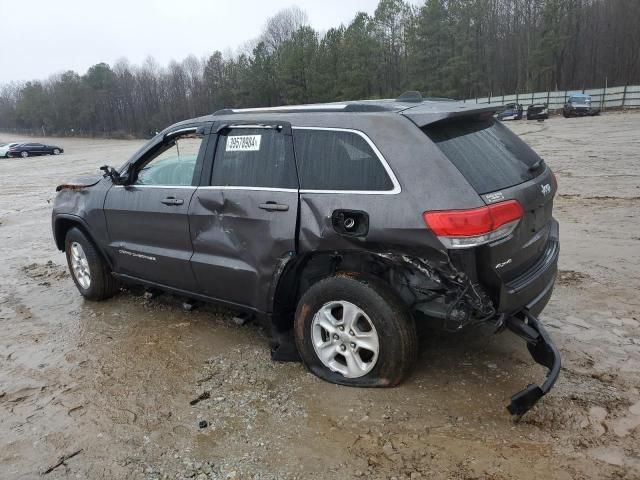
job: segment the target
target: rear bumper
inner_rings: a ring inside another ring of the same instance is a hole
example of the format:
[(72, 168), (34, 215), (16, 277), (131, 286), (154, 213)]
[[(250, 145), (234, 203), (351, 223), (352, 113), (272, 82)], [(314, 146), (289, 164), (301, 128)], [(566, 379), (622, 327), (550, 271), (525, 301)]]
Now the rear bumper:
[(518, 314), (507, 317), (504, 324), (507, 328), (527, 342), (527, 347), (534, 361), (546, 367), (548, 371), (545, 379), (542, 385), (530, 384), (525, 388), (511, 397), (511, 403), (506, 407), (516, 420), (533, 407), (542, 397), (548, 393), (555, 383), (559, 375), (561, 367), (561, 359), (558, 351), (544, 327), (538, 319), (525, 309)]
[(557, 274), (557, 266), (560, 247), (559, 242), (559, 225), (553, 218), (547, 246), (544, 252), (535, 264), (520, 276), (504, 284), (500, 290), (498, 311), (502, 313), (511, 314), (525, 309), (534, 315), (539, 315), (550, 299)]

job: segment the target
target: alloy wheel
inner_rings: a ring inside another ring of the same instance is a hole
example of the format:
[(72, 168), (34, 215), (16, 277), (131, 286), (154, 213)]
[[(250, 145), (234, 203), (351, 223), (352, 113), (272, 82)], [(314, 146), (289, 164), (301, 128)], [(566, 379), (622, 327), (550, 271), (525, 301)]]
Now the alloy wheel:
[(316, 354), (323, 364), (332, 371), (340, 373), (347, 378), (356, 378), (364, 376), (374, 368), (379, 354), (379, 337), (371, 319), (362, 309), (351, 302), (341, 300), (327, 303), (320, 308), (313, 318), (311, 330), (312, 343)]
[(91, 276), (87, 257), (80, 243), (76, 242), (72, 242), (70, 246), (71, 262), (73, 274), (79, 285), (85, 290), (89, 288), (91, 284)]

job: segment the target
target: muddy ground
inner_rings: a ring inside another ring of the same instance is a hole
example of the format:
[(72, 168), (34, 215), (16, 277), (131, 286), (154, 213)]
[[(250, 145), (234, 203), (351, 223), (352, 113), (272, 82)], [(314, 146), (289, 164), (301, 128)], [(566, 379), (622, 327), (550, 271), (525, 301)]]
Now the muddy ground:
[[(487, 328), (449, 335), (424, 329), (421, 336), (421, 354), (414, 375), (401, 387), (386, 390), (354, 389), (327, 384), (308, 374), (300, 364), (271, 363), (266, 333), (255, 324), (235, 325), (232, 313), (213, 307), (184, 312), (180, 300), (166, 295), (147, 300), (140, 292), (125, 292), (102, 304), (83, 301), (67, 272), (64, 256), (53, 245), (50, 229), (51, 202), (57, 183), (94, 171), (104, 163), (119, 165), (140, 145), (139, 141), (55, 139), (67, 152), (59, 157), (0, 160), (0, 479), (38, 478), (63, 457), (79, 452), (43, 478), (268, 478), (527, 479), (640, 479), (640, 186), (640, 112), (603, 114), (599, 117), (511, 123), (511, 127), (540, 152), (556, 173), (561, 187), (554, 212), (561, 223), (562, 247), (559, 282), (543, 318), (563, 354), (564, 366), (555, 390), (515, 426), (504, 409), (511, 395), (544, 373), (531, 362), (522, 342), (510, 333), (494, 335)], [(0, 141), (16, 138), (0, 133)]]

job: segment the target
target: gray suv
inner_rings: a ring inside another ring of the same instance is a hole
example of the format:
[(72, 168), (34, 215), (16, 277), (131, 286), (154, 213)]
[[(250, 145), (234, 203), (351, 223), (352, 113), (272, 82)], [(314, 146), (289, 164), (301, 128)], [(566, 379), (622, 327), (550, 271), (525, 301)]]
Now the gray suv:
[(493, 117), (499, 106), (402, 99), (222, 111), (168, 127), (145, 145), (119, 169), (103, 166), (104, 175), (58, 186), (52, 221), (56, 246), (65, 253), (77, 289), (89, 300), (103, 300), (115, 294), (120, 283), (140, 284), (205, 302), (217, 302), (262, 320), (272, 331), (272, 357), (285, 361), (300, 358), (312, 373), (330, 382), (355, 386), (396, 386), (408, 375), (417, 355), (416, 323), (428, 323), (453, 331), (481, 324), (510, 329), (525, 340), (534, 360), (550, 369), (542, 386), (532, 385), (514, 395), (508, 409), (515, 417), (523, 414), (553, 386), (560, 368), (559, 354), (537, 317), (550, 298), (557, 272), (558, 226), (551, 213), (556, 187), (554, 175), (535, 152)]

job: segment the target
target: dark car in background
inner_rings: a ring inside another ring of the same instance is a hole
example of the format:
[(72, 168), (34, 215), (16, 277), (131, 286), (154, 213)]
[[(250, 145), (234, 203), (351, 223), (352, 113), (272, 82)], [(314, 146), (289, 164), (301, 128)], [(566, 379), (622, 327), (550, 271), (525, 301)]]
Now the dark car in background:
[(53, 145), (48, 145), (40, 143), (23, 143), (17, 144), (9, 148), (8, 155), (12, 157), (21, 157), (25, 158), (30, 156), (49, 155), (58, 155), (64, 152), (64, 151), (61, 147)]
[(527, 113), (526, 114), (527, 120), (544, 120), (549, 118), (548, 106), (545, 102), (540, 104), (534, 104), (530, 105), (527, 109)]
[(505, 109), (501, 112), (499, 112), (496, 116), (497, 119), (502, 121), (509, 120), (518, 120), (522, 119), (523, 115), (523, 105), (516, 103), (505, 104)]
[(589, 94), (576, 93), (570, 95), (563, 108), (563, 116), (566, 118), (578, 116), (592, 116), (599, 115), (600, 109), (592, 106), (592, 99)]
[(514, 395), (508, 408), (513, 415), (522, 415), (552, 387), (560, 371), (560, 355), (537, 317), (550, 299), (556, 278), (560, 231), (551, 211), (557, 187), (552, 170), (521, 139), (493, 117), (501, 106), (413, 100), (362, 101), (222, 111), (172, 125), (152, 139), (119, 168), (103, 166), (104, 175), (58, 186), (51, 222), (57, 248), (66, 253), (69, 269), (79, 292), (89, 300), (103, 300), (117, 293), (119, 282), (145, 285), (201, 301), (219, 303), (256, 317), (272, 331), (272, 358), (292, 360), (298, 356), (312, 373), (327, 381), (350, 386), (385, 387), (398, 385), (411, 371), (417, 352), (416, 322), (456, 331), (484, 324), (498, 331), (507, 328), (525, 340), (534, 359), (550, 370), (542, 386), (533, 384)]

